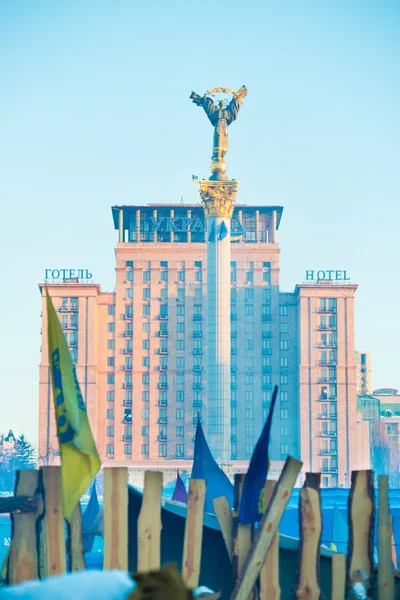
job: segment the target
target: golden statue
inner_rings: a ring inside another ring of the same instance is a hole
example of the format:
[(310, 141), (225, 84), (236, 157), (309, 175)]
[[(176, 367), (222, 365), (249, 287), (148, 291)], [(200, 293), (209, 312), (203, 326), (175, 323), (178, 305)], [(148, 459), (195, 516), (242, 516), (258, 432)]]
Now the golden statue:
[[(211, 166), (211, 170), (213, 174), (210, 179), (226, 179), (225, 174), (227, 168), (225, 162), (224, 158), (228, 148), (228, 127), (237, 117), (244, 98), (247, 94), (247, 88), (243, 85), (238, 91), (227, 88), (216, 88), (208, 93), (208, 91), (202, 96), (192, 92), (190, 97), (195, 104), (203, 108), (214, 128), (212, 161)], [(223, 99), (216, 105), (210, 96), (220, 93), (231, 93), (233, 96), (228, 105)]]

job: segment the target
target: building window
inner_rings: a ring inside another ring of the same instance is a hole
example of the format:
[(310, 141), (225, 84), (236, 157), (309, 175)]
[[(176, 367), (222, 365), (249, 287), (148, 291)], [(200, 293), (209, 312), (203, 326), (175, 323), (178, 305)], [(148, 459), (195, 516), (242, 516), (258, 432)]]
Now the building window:
[(150, 288), (146, 287), (147, 288), (143, 288), (142, 292), (142, 296), (143, 300), (147, 300), (150, 299)]
[(125, 274), (125, 281), (133, 281), (133, 272), (131, 269), (130, 271), (126, 271)]
[(108, 305), (108, 315), (115, 315), (115, 305)]
[(108, 332), (115, 332), (115, 323), (113, 322), (109, 322), (108, 325)]
[(109, 419), (114, 419), (114, 409), (112, 408), (110, 408), (106, 410), (106, 418)]
[(145, 437), (149, 435), (149, 427), (147, 426), (142, 426), (142, 437)]
[(164, 268), (168, 268), (168, 261), (160, 261), (160, 267)]
[(246, 370), (247, 369), (253, 369), (253, 357), (251, 356), (246, 356), (245, 361)]
[(133, 289), (131, 288), (126, 288), (125, 291), (125, 297), (130, 299), (133, 298)]
[(270, 288), (263, 288), (262, 291), (262, 301), (265, 302), (270, 302), (271, 300), (271, 293)]
[(106, 454), (109, 456), (113, 456), (114, 454), (114, 444), (107, 444), (106, 447)]
[(184, 444), (177, 444), (176, 447), (176, 456), (179, 457), (183, 457), (184, 455)]
[(185, 367), (185, 361), (184, 357), (177, 357), (176, 360), (176, 368), (179, 369), (184, 369)]
[(143, 271), (143, 282), (149, 282), (150, 280), (150, 271), (146, 270), (147, 271)]
[(253, 391), (249, 390), (246, 390), (245, 395), (245, 401), (251, 403), (253, 402)]
[(143, 408), (142, 411), (142, 419), (148, 419), (149, 417), (149, 409), (147, 408)]
[(288, 392), (286, 391), (281, 391), (280, 394), (280, 401), (283, 402), (287, 402), (288, 400)]
[(280, 415), (281, 419), (288, 419), (288, 409), (286, 408), (281, 408)]
[(165, 444), (159, 444), (159, 456), (162, 457), (166, 457), (167, 455), (167, 445)]
[(107, 426), (106, 429), (106, 435), (109, 437), (113, 437), (114, 435), (114, 426)]
[(179, 301), (184, 301), (185, 297), (185, 289), (183, 288), (178, 288), (177, 293), (178, 291), (178, 293), (177, 297)]
[(251, 322), (246, 322), (245, 325), (245, 333), (249, 334), (253, 334), (253, 323)]
[(142, 402), (149, 402), (149, 392), (147, 391), (143, 391), (142, 394)]
[(184, 321), (180, 322), (177, 322), (176, 325), (177, 329), (177, 333), (184, 333), (185, 329), (185, 325)]
[(147, 373), (143, 373), (142, 376), (142, 384), (149, 384), (149, 374)]
[(177, 426), (176, 429), (176, 436), (179, 437), (184, 437), (184, 426)]
[(195, 274), (194, 272), (195, 277), (195, 281), (200, 282), (202, 281), (202, 270), (195, 270)]
[(253, 304), (249, 304), (245, 305), (245, 316), (253, 316), (254, 313)]
[(107, 366), (112, 367), (116, 366), (115, 365), (115, 361), (114, 357), (108, 357), (107, 360)]
[(288, 306), (286, 305), (280, 305), (280, 316), (288, 316)]
[(184, 410), (183, 408), (180, 408), (176, 409), (176, 419), (184, 419)]
[(287, 437), (288, 435), (288, 427), (286, 426), (282, 427), (281, 428), (281, 437)]
[(283, 457), (288, 455), (288, 445), (286, 444), (281, 444), (281, 454)]
[(132, 454), (132, 444), (124, 444), (124, 453), (125, 455)]
[(236, 303), (236, 288), (231, 288), (230, 295), (230, 299), (231, 303)]
[(252, 420), (254, 417), (254, 412), (252, 408), (247, 408), (245, 411), (245, 418), (249, 420)]
[(288, 333), (288, 324), (286, 323), (280, 323), (280, 332), (281, 334), (285, 334)]
[(142, 349), (150, 349), (150, 341), (149, 339), (146, 339), (142, 340)]
[(245, 291), (245, 300), (253, 300), (254, 296), (254, 292), (253, 288), (246, 288)]
[(194, 298), (197, 300), (201, 300), (202, 296), (202, 289), (200, 288), (195, 288), (194, 291)]
[(176, 350), (179, 351), (183, 351), (185, 348), (185, 340), (183, 339), (178, 339), (176, 342)]
[(280, 377), (280, 381), (281, 385), (287, 385), (288, 383), (288, 375), (285, 375), (281, 374)]
[(177, 316), (184, 316), (185, 314), (185, 306), (183, 305), (177, 305)]
[(253, 373), (246, 373), (245, 376), (245, 384), (248, 385), (253, 385), (254, 380)]
[(280, 341), (280, 350), (288, 350), (288, 340), (282, 339)]
[(142, 360), (142, 366), (145, 367), (149, 367), (150, 365), (150, 357), (143, 357)]
[(180, 282), (184, 282), (185, 280), (185, 271), (181, 270), (182, 271), (178, 271), (178, 281)]
[(245, 452), (246, 456), (251, 456), (253, 452), (253, 448), (254, 448), (253, 444), (246, 444), (245, 447)]
[(115, 379), (114, 374), (110, 373), (108, 374), (107, 375), (107, 383), (110, 384), (114, 384)]
[(141, 449), (141, 453), (147, 455), (145, 454), (149, 454), (149, 445), (147, 444), (142, 444)]
[(132, 391), (125, 391), (124, 394), (124, 402), (127, 404), (132, 404)]
[(254, 427), (252, 426), (246, 426), (245, 429), (245, 436), (248, 437), (253, 437), (254, 433)]
[(70, 352), (71, 359), (74, 365), (76, 365), (78, 361), (78, 352), (76, 348), (72, 348), (71, 347)]
[(108, 349), (112, 350), (113, 349), (115, 348), (115, 342), (112, 338), (111, 340), (108, 340), (107, 345)]
[(176, 402), (184, 403), (184, 391), (179, 390), (177, 391), (176, 392)]
[(114, 391), (107, 391), (107, 401), (114, 402)]
[(142, 306), (142, 315), (145, 316), (150, 315), (150, 305), (146, 304)]
[(280, 364), (281, 368), (285, 368), (288, 367), (288, 358), (286, 357), (281, 357), (280, 360)]
[(253, 340), (249, 339), (251, 340), (246, 340), (245, 343), (245, 349), (250, 351), (253, 350)]

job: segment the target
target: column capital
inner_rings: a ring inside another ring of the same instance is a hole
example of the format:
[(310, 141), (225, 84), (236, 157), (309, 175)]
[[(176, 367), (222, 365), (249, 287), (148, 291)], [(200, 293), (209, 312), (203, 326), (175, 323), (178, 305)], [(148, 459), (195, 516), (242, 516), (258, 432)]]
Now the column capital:
[(213, 216), (226, 217), (231, 218), (233, 213), (236, 196), (238, 190), (239, 182), (235, 180), (220, 181), (204, 180), (199, 181), (200, 189), (199, 191), (206, 218)]

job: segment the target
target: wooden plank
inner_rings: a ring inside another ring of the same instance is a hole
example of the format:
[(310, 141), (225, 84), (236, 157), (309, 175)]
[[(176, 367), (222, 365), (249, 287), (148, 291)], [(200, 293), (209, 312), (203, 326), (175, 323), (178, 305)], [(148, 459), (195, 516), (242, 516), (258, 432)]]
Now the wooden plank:
[(374, 524), (373, 520), (374, 508), (373, 473), (370, 469), (361, 471), (353, 471), (351, 477), (351, 489), (348, 502), (349, 527), (348, 561), (347, 566), (348, 570), (347, 577), (350, 584), (353, 580), (357, 572), (362, 571), (370, 578), (373, 566), (373, 530)]
[(128, 473), (127, 467), (106, 467), (104, 470), (104, 501), (103, 505), (104, 521), (104, 569), (117, 569), (128, 570), (128, 487), (127, 483)]
[(234, 479), (234, 498), (233, 521), (233, 562), (234, 580), (237, 579), (245, 563), (251, 547), (252, 539), (252, 524), (241, 524), (238, 519), (242, 490), (245, 478), (245, 473), (241, 474), (235, 474)]
[(396, 570), (398, 569), (398, 565), (397, 558), (395, 540), (394, 542), (393, 525), (392, 516), (389, 516), (390, 520), (391, 534), (391, 552), (393, 568)]
[[(12, 522), (12, 538), (9, 552), (8, 573), (8, 583), (13, 584), (35, 579), (39, 579), (39, 563), (37, 537), (37, 521), (43, 511), (43, 501), (40, 499), (38, 508), (36, 512), (17, 513), (15, 512), (11, 514)], [(15, 496), (22, 496), (33, 497), (37, 494), (39, 486), (39, 470), (22, 470), (17, 471), (15, 489)]]
[(41, 569), (41, 576), (46, 577), (62, 574), (66, 572), (66, 553), (64, 520), (62, 510), (61, 468), (58, 466), (44, 466), (40, 468), (42, 475), (42, 482), (44, 498), (44, 516), (42, 522), (43, 564), (43, 569)]
[(338, 553), (332, 554), (332, 600), (342, 600), (345, 598), (346, 576), (346, 555)]
[[(281, 592), (279, 577), (279, 532), (277, 532), (274, 537), (267, 554), (265, 562), (260, 571), (260, 600), (280, 600)], [(265, 505), (268, 507), (273, 495), (276, 485), (276, 481), (272, 480), (267, 480), (264, 490)]]
[(213, 499), (213, 504), (215, 513), (219, 523), (225, 544), (230, 561), (232, 562), (233, 546), (233, 523), (232, 512), (227, 499), (224, 495)]
[(391, 528), (391, 521), (389, 513), (389, 478), (385, 475), (378, 476), (378, 495), (379, 499), (378, 512), (378, 555), (379, 559), (378, 564), (378, 594), (379, 600), (393, 600), (394, 596), (394, 579), (392, 567), (391, 546), (392, 531)]
[(230, 600), (248, 600), (264, 563), (276, 533), (283, 513), (288, 503), (297, 478), (302, 466), (301, 462), (289, 457), (286, 462), (278, 482), (275, 488), (273, 496), (269, 505), (261, 521), (251, 548), (248, 558), (239, 578), (236, 583)]
[(86, 564), (84, 554), (83, 538), (82, 519), (82, 515), (80, 503), (79, 502), (72, 514), (70, 522), (68, 524), (68, 542), (69, 564), (70, 571), (86, 570)]
[(300, 493), (299, 507), (300, 531), (300, 543), (299, 562), (298, 581), (296, 591), (296, 597), (300, 600), (319, 600), (321, 593), (319, 580), (320, 545), (322, 530), (322, 516), (320, 490), (320, 485), (321, 475), (318, 473), (306, 473), (306, 477), (304, 485)]
[(206, 484), (204, 480), (200, 480), (190, 479), (189, 490), (188, 504), (185, 528), (184, 545), (182, 569), (182, 576), (187, 585), (191, 589), (196, 589), (199, 584), (200, 566), (201, 560), (202, 544), (205, 496), (206, 492)]
[(161, 505), (163, 476), (161, 472), (155, 472), (145, 471), (144, 489), (141, 509), (138, 520), (138, 573), (144, 573), (160, 569), (161, 527)]

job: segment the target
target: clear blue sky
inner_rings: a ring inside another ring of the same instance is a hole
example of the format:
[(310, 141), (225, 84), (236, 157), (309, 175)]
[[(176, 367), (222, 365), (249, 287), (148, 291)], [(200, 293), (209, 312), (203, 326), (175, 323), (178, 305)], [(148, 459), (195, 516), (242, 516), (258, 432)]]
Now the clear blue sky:
[(400, 387), (399, 347), (400, 331), (399, 305), (400, 131), (400, 3), (393, 1), (233, 1), (78, 1), (2, 0), (0, 7), (0, 173), (2, 266), (0, 376), (0, 432), (11, 427), (36, 441), (41, 306), (37, 283), (43, 279), (45, 268), (89, 268), (104, 289), (114, 289), (114, 235), (110, 205), (122, 203), (197, 201), (196, 189), (191, 180), (192, 173), (207, 178), (212, 130), (203, 112), (188, 100), (191, 89), (201, 93), (218, 85), (237, 88), (246, 83), (249, 92), (237, 122), (230, 128), (229, 174), (240, 181), (239, 202), (284, 205), (280, 232), (282, 289), (291, 291), (303, 279), (305, 269), (346, 268), (358, 286), (356, 306), (356, 347), (372, 353), (374, 387)]

